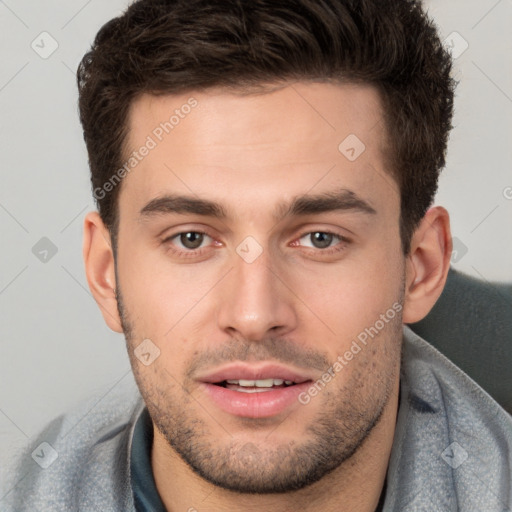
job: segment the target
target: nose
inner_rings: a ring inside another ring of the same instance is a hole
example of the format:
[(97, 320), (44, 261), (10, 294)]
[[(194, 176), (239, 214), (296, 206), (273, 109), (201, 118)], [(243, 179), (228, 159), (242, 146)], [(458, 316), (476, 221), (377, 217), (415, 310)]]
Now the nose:
[(217, 320), (219, 328), (228, 334), (252, 341), (262, 340), (267, 336), (283, 336), (296, 328), (297, 318), (293, 302), (294, 294), (286, 284), (286, 275), (278, 269), (277, 265), (272, 265), (271, 258), (266, 250), (257, 259), (249, 263), (235, 253), (233, 258), (234, 267), (223, 284), (217, 312)]

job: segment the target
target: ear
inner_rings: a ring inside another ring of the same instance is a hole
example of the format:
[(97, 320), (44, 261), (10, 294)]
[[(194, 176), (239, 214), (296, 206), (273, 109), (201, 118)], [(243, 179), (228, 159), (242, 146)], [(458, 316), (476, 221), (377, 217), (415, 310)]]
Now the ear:
[(123, 331), (117, 307), (114, 257), (109, 232), (97, 212), (91, 212), (86, 215), (84, 223), (83, 248), (83, 255), (88, 285), (97, 303), (108, 326), (114, 331), (122, 333)]
[(406, 285), (404, 302), (403, 323), (414, 323), (425, 317), (432, 308), (442, 292), (445, 284), (449, 269), (452, 249), (449, 215), (445, 208), (438, 206), (428, 210), (412, 237), (410, 252), (406, 260)]

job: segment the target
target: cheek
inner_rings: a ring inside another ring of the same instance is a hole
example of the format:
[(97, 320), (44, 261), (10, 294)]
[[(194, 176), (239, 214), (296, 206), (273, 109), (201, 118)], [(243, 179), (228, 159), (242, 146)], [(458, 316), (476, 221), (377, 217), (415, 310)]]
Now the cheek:
[(402, 283), (402, 276), (401, 263), (395, 257), (391, 264), (385, 264), (381, 258), (373, 258), (350, 263), (346, 262), (331, 268), (325, 267), (314, 274), (296, 276), (294, 287), (300, 297), (304, 297), (304, 305), (318, 316), (320, 320), (338, 336), (354, 335), (366, 327), (372, 324), (396, 302), (400, 300)]
[(137, 249), (137, 243), (130, 247), (128, 243), (125, 248), (120, 248), (118, 260), (118, 277), (126, 312), (129, 315), (138, 336), (154, 337), (165, 342), (183, 334), (183, 330), (203, 309), (207, 301), (203, 300), (215, 286), (223, 272), (218, 264), (186, 264), (180, 265), (172, 264), (162, 251), (153, 249), (145, 251)]

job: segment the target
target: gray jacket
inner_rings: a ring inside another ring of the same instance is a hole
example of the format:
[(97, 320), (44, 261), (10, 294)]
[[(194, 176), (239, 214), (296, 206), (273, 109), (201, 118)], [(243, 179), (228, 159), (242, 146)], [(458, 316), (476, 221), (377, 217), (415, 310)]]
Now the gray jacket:
[[(465, 374), (432, 346), (404, 326), (404, 338), (401, 385), (401, 401), (387, 479), (387, 489), (384, 511), (431, 512), (503, 512), (512, 510), (512, 418), (484, 391)], [(14, 470), (13, 479), (16, 484), (0, 502), (1, 512), (110, 511), (135, 512), (130, 481), (130, 459), (131, 443), (135, 422), (145, 406), (130, 374), (107, 393), (56, 419), (30, 445)]]

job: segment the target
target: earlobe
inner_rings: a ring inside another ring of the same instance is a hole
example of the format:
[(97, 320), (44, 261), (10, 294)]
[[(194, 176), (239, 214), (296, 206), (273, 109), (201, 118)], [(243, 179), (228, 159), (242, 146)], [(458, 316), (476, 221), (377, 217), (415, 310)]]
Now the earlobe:
[(83, 255), (87, 280), (90, 289), (97, 303), (108, 326), (115, 332), (123, 332), (118, 310), (115, 290), (116, 286), (115, 265), (109, 232), (97, 212), (91, 212), (86, 215), (84, 223), (83, 248)]
[(445, 208), (437, 206), (428, 210), (412, 237), (410, 253), (406, 260), (406, 283), (403, 316), (403, 323), (414, 323), (425, 317), (432, 308), (441, 294), (445, 284), (449, 269), (452, 246), (450, 228), (449, 215)]

